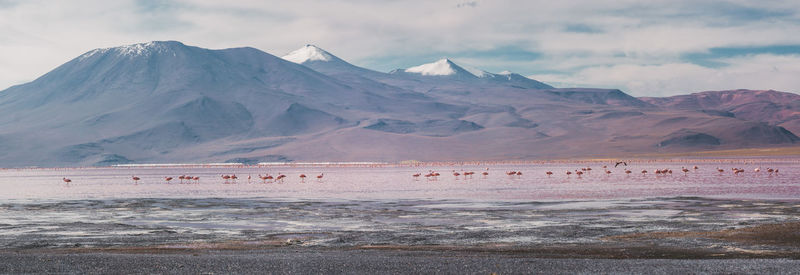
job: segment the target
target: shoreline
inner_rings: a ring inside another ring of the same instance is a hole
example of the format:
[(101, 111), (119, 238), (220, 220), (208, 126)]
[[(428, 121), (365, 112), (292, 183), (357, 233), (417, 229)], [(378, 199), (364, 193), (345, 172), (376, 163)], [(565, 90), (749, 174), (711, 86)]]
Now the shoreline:
[(103, 166), (55, 167), (0, 167), (0, 171), (50, 170), (115, 169), (123, 170), (138, 169), (151, 169), (173, 168), (188, 169), (211, 168), (234, 168), (243, 169), (266, 168), (317, 168), (321, 167), (334, 168), (386, 168), (407, 167), (411, 168), (422, 167), (465, 166), (527, 165), (562, 164), (572, 164), (577, 163), (594, 164), (611, 163), (622, 160), (635, 163), (639, 162), (644, 163), (679, 163), (750, 164), (762, 162), (773, 162), (800, 163), (800, 145), (791, 147), (759, 148), (670, 153), (635, 154), (613, 157), (608, 156), (541, 159), (515, 160), (475, 160), (453, 161), (408, 161), (386, 162), (299, 162), (250, 164), (236, 163), (185, 163), (181, 164), (171, 163), (156, 164), (150, 163)]
[[(625, 234), (602, 237), (600, 243), (562, 243), (517, 245), (513, 243), (492, 243), (476, 245), (388, 245), (378, 244), (343, 246), (304, 246), (303, 243), (314, 238), (291, 234), (292, 237), (277, 235), (267, 239), (255, 240), (192, 242), (162, 245), (56, 248), (22, 248), (0, 249), (0, 254), (63, 255), (71, 254), (178, 255), (190, 255), (225, 253), (244, 254), (261, 251), (332, 251), (336, 252), (353, 251), (430, 252), (448, 252), (488, 254), (525, 257), (530, 258), (613, 259), (791, 259), (800, 260), (800, 221), (762, 224), (734, 229), (727, 229), (711, 231), (659, 231)], [(697, 238), (709, 239), (719, 241), (713, 244), (689, 246), (676, 240), (685, 239), (689, 240)]]

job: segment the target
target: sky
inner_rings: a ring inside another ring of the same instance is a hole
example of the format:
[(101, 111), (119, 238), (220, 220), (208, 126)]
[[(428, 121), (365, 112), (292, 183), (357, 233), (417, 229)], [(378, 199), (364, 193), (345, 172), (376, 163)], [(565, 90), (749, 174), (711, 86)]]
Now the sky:
[(0, 0), (0, 89), (31, 81), (88, 50), (159, 40), (177, 40), (189, 45), (215, 49), (249, 46), (279, 56), (308, 44), (314, 44), (353, 64), (380, 71), (411, 67), (446, 57), (458, 63), (492, 72), (509, 70), (558, 87), (591, 87), (620, 89), (634, 96), (665, 96), (710, 90), (743, 89), (770, 89), (799, 93), (800, 89), (800, 1), (744, 1), (660, 0), (642, 1), (620, 0), (510, 1), (456, 0), (451, 1), (351, 0), (310, 1), (124, 0), (115, 1), (95, 0)]

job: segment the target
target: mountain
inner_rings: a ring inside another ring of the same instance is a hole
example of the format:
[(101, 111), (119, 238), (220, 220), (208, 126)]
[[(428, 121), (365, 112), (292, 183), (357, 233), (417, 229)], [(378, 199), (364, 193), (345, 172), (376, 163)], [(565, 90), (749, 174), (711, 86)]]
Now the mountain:
[(506, 71), (500, 74), (490, 73), (479, 69), (458, 65), (449, 59), (445, 58), (433, 62), (405, 69), (399, 69), (393, 70), (390, 74), (427, 78), (428, 80), (433, 79), (460, 80), (472, 85), (478, 84), (503, 85), (527, 89), (552, 89), (553, 87), (535, 80), (513, 73)]
[(722, 116), (728, 116), (751, 121), (764, 122), (770, 125), (781, 126), (794, 133), (800, 134), (800, 95), (791, 93), (768, 90), (729, 90), (725, 91), (710, 91), (660, 98), (650, 98), (646, 97), (640, 98), (644, 101), (663, 108), (681, 110), (699, 110), (711, 114)]
[(446, 59), (441, 59), (431, 63), (424, 64), (406, 69), (401, 69), (395, 70), (390, 73), (397, 74), (402, 74), (400, 73), (425, 76), (444, 77), (452, 79), (457, 79), (470, 80), (479, 78), (483, 74), (476, 75), (457, 65), (450, 60), (445, 58)]
[(343, 74), (347, 73), (354, 74), (381, 74), (381, 73), (353, 65), (322, 49), (314, 45), (308, 44), (301, 48), (284, 55), (282, 58), (289, 61), (306, 66), (320, 72), (327, 74)]
[(764, 118), (749, 119), (747, 102), (770, 98), (780, 108), (792, 108), (793, 96), (780, 94), (758, 96), (700, 104), (693, 107), (670, 107), (677, 99), (639, 99), (614, 89), (564, 88), (519, 84), (528, 81), (509, 73), (494, 74), (463, 67), (447, 59), (399, 73), (383, 73), (355, 66), (311, 44), (280, 58), (253, 48), (205, 49), (171, 41), (160, 41), (92, 50), (64, 64), (33, 81), (0, 92), (0, 167), (108, 165), (126, 163), (169, 163), (299, 161), (502, 160), (625, 155), (658, 152), (686, 152), (699, 150), (792, 145), (800, 139), (782, 126), (792, 121), (769, 120), (791, 117), (791, 112), (781, 111)]
[(458, 114), (405, 90), (402, 94), (379, 93), (363, 88), (350, 86), (318, 72), (252, 48), (212, 50), (189, 46), (173, 41), (162, 41), (89, 51), (29, 83), (12, 87), (0, 93), (0, 148), (17, 148), (0, 157), (0, 163), (19, 165), (56, 165), (68, 162), (93, 164), (120, 161), (188, 161), (219, 153), (211, 149), (191, 150), (192, 146), (203, 147), (208, 144), (223, 144), (256, 138), (306, 135), (355, 125), (375, 114), (423, 120), (446, 119)]

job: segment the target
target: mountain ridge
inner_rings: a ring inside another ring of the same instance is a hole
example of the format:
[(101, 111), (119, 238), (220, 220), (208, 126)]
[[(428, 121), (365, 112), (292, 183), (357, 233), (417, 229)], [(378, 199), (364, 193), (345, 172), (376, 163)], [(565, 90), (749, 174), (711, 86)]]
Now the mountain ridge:
[(311, 44), (304, 47), (312, 52), (296, 52), (298, 64), (251, 47), (209, 50), (175, 41), (157, 41), (117, 47), (91, 50), (32, 81), (0, 91), (0, 147), (6, 153), (0, 156), (0, 166), (66, 166), (135, 163), (310, 161), (485, 160), (546, 158), (652, 152), (666, 150), (670, 152), (789, 145), (799, 141), (794, 133), (769, 120), (743, 119), (740, 110), (727, 105), (713, 110), (672, 108), (666, 101), (636, 98), (614, 89), (536, 87), (535, 82), (512, 81), (513, 73), (494, 74), (486, 72), (482, 76), (463, 79), (409, 74), (388, 74), (357, 67)]

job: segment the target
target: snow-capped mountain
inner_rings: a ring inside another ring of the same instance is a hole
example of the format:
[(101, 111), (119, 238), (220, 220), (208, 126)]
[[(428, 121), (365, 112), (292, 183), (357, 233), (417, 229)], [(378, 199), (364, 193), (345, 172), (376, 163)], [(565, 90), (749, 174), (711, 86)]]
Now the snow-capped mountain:
[(447, 58), (443, 58), (434, 62), (420, 65), (405, 69), (398, 69), (391, 72), (391, 74), (402, 75), (411, 75), (441, 77), (451, 79), (456, 79), (469, 82), (478, 83), (489, 83), (495, 85), (504, 85), (529, 89), (552, 89), (553, 87), (538, 81), (513, 73), (507, 71), (497, 74), (488, 72), (475, 68), (467, 66), (461, 66)]
[(86, 163), (109, 163), (150, 160), (185, 160), (189, 158), (207, 157), (220, 147), (216, 145), (200, 150), (182, 152), (190, 147), (211, 143), (224, 139), (230, 142), (257, 137), (261, 138), (304, 135), (355, 125), (372, 113), (386, 112), (405, 117), (415, 117), (417, 113), (426, 114), (424, 119), (448, 118), (453, 114), (415, 94), (380, 94), (364, 88), (346, 84), (308, 68), (251, 48), (211, 50), (189, 46), (173, 41), (162, 41), (89, 51), (29, 83), (12, 87), (0, 93), (0, 125), (14, 125), (0, 129), (1, 146), (12, 146), (20, 151), (10, 150), (0, 158), (0, 163), (12, 162), (23, 165), (71, 162)]
[(317, 47), (308, 43), (307, 45), (288, 54), (282, 57), (284, 59), (298, 64), (302, 64), (308, 62), (321, 61), (325, 62), (329, 62), (340, 61), (340, 59)]
[(397, 73), (404, 72), (404, 73), (417, 74), (424, 76), (444, 76), (454, 78), (466, 79), (477, 78), (477, 76), (446, 58), (444, 58), (434, 62), (421, 65), (402, 70), (397, 70), (393, 72)]
[(129, 163), (304, 161), (370, 161), (520, 159), (649, 152), (654, 149), (680, 151), (794, 144), (799, 138), (782, 127), (690, 109), (661, 109), (617, 90), (595, 89), (540, 89), (535, 81), (510, 73), (495, 74), (461, 66), (447, 59), (390, 74), (357, 67), (311, 44), (282, 58), (249, 47), (211, 50), (171, 41), (159, 41), (89, 51), (31, 82), (0, 91), (0, 167), (102, 165)]
[(283, 56), (282, 58), (289, 61), (306, 66), (320, 72), (327, 74), (339, 75), (346, 74), (372, 75), (381, 73), (353, 65), (326, 51), (314, 45), (308, 44)]

